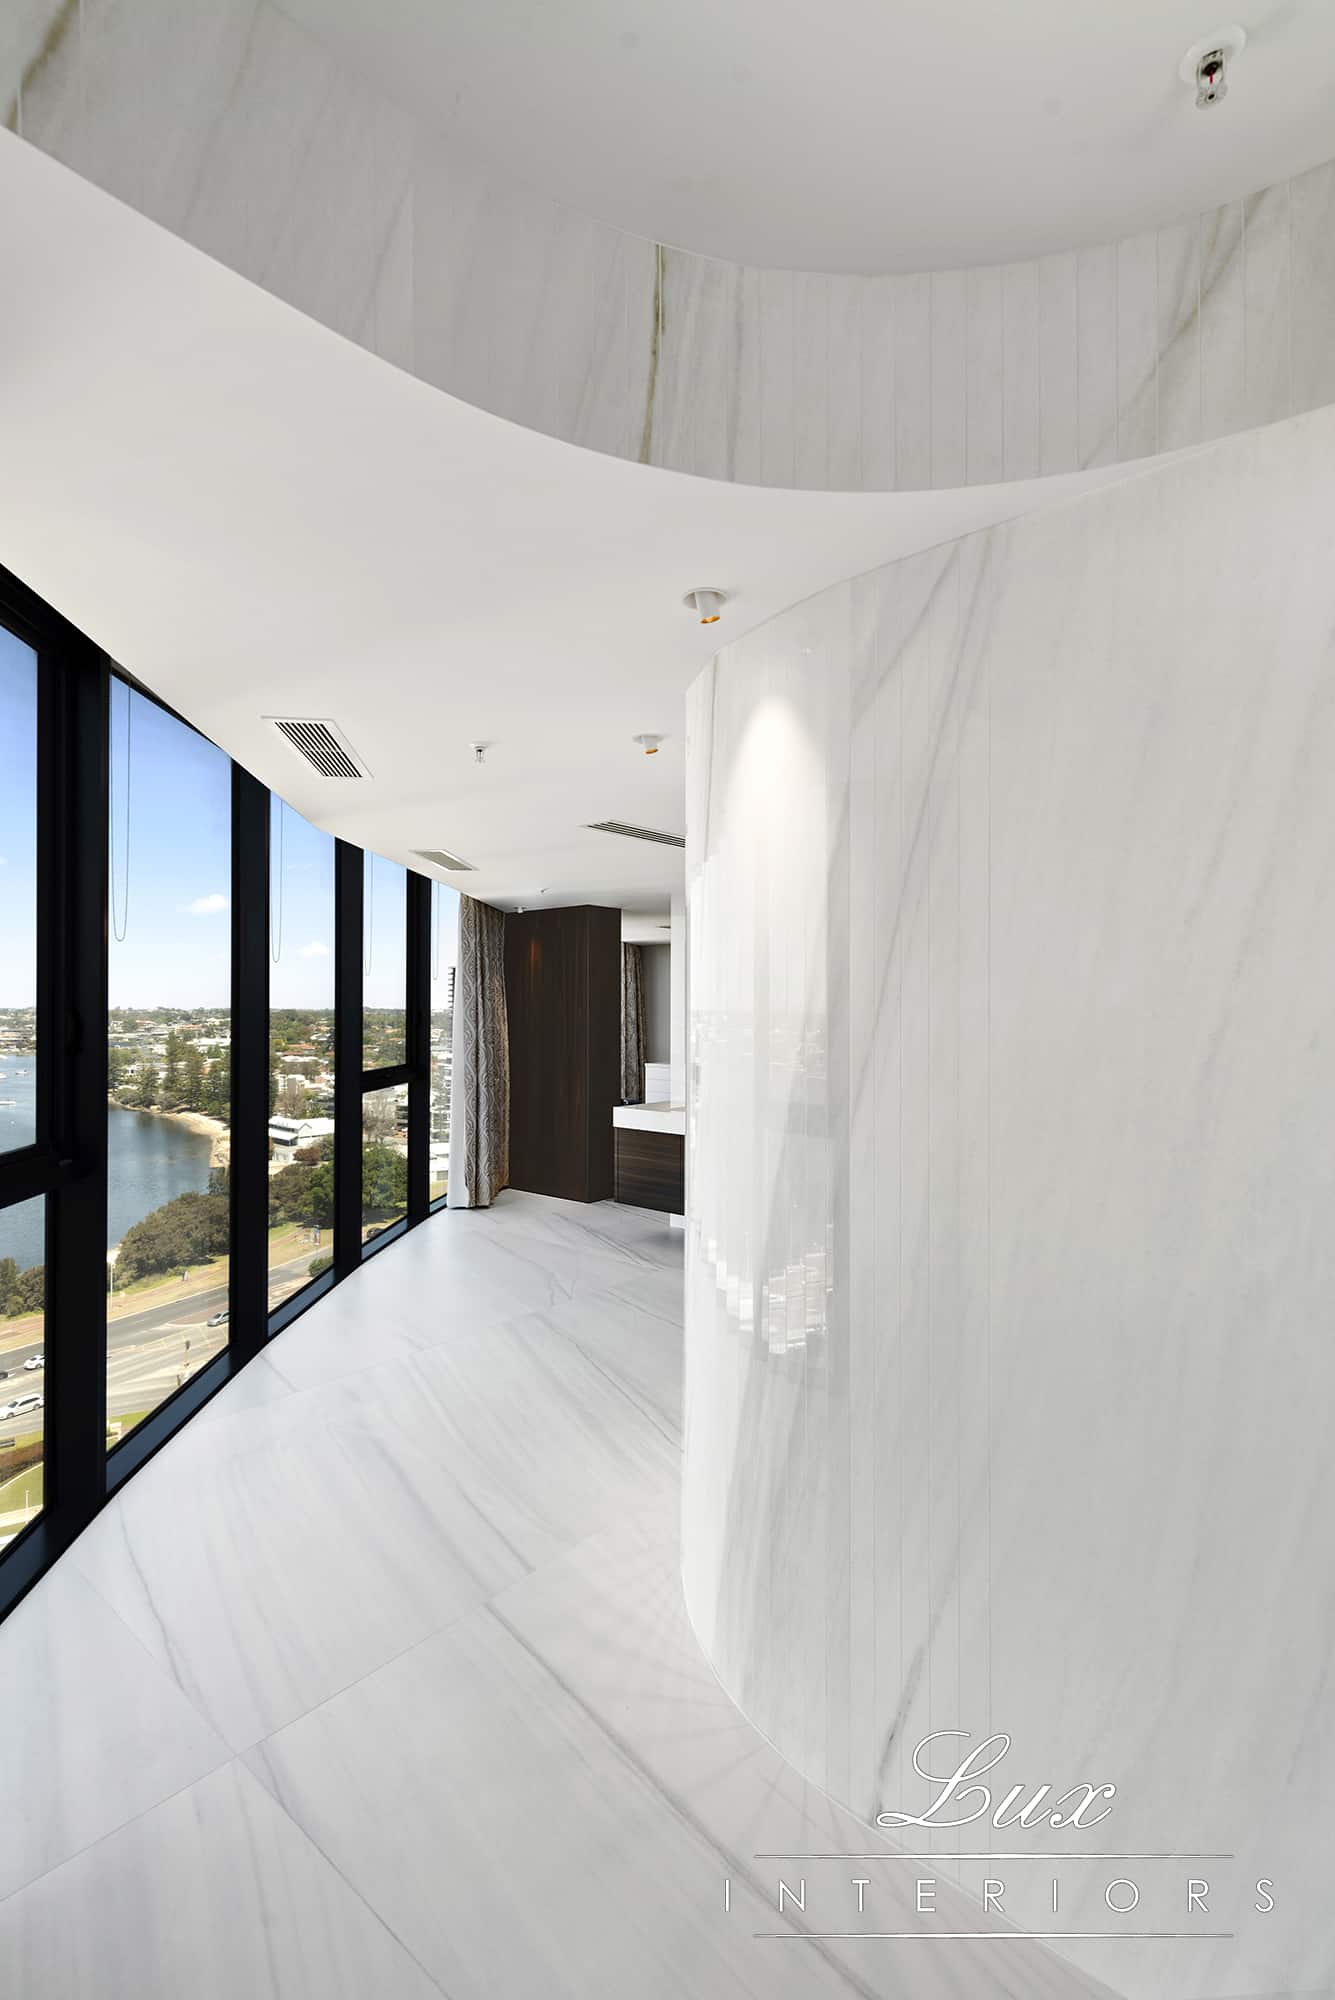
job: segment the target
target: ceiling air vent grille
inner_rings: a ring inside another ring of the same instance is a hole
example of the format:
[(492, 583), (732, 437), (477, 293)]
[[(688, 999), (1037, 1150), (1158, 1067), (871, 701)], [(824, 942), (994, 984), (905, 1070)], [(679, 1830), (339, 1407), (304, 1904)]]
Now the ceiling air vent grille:
[(266, 717), (300, 758), (323, 777), (337, 779), (365, 779), (372, 775), (334, 723), (327, 719)]
[(443, 869), (454, 872), (476, 872), (475, 864), (471, 864), (459, 857), (444, 850), (412, 850), (418, 857)]
[(600, 831), (624, 837), (684, 848), (686, 843), (684, 837), (661, 831), (648, 829), (621, 822), (610, 821), (589, 823), (588, 830)]

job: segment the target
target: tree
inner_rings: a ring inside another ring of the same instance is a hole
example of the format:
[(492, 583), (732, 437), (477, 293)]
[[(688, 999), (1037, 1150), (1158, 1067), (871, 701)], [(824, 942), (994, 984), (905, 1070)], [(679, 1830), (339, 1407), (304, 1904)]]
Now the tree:
[(314, 1169), (294, 1162), (282, 1168), (269, 1182), (269, 1210), (271, 1223), (310, 1220), (310, 1190)]
[(15, 1293), (20, 1275), (16, 1260), (11, 1255), (0, 1259), (0, 1315), (8, 1315), (12, 1310), (11, 1301)]
[(174, 1028), (169, 1033), (166, 1040), (164, 1065), (162, 1079), (162, 1102), (172, 1108), (180, 1102), (182, 1076), (182, 1038)]
[(199, 1111), (203, 1101), (205, 1072), (202, 1052), (194, 1043), (187, 1044), (184, 1061), (183, 1100), (186, 1109)]
[(216, 1165), (210, 1167), (208, 1186), (208, 1194), (228, 1196), (230, 1187), (229, 1167), (225, 1165)]
[(376, 1092), (363, 1097), (363, 1132), (366, 1139), (375, 1142), (383, 1142), (394, 1134), (397, 1124), (397, 1113), (393, 1099), (388, 1093)]
[(403, 1155), (384, 1145), (372, 1144), (363, 1147), (362, 1158), (363, 1214), (368, 1217), (382, 1217), (396, 1214), (407, 1207), (407, 1163)]
[(151, 1108), (160, 1101), (160, 1081), (157, 1069), (146, 1057), (141, 1063), (139, 1068), (136, 1093), (136, 1102), (144, 1108)]
[(209, 1066), (205, 1077), (202, 1099), (202, 1109), (211, 1116), (226, 1117), (230, 1107), (230, 1052), (224, 1049)]
[(117, 1260), (117, 1275), (125, 1281), (210, 1260), (226, 1253), (229, 1246), (230, 1205), (225, 1195), (190, 1193), (176, 1197), (127, 1230)]
[(308, 1220), (312, 1226), (332, 1227), (334, 1216), (334, 1189), (332, 1161), (325, 1161), (312, 1171), (308, 1195)]
[[(38, 1265), (18, 1273), (9, 1292), (7, 1301), (0, 1305), (6, 1316), (15, 1317), (25, 1314), (43, 1312), (45, 1305), (45, 1287), (44, 1266)], [(13, 1259), (5, 1259), (5, 1263), (13, 1263)]]
[(118, 1090), (125, 1078), (126, 1066), (124, 1052), (119, 1046), (113, 1046), (108, 1049), (108, 1091), (113, 1094)]

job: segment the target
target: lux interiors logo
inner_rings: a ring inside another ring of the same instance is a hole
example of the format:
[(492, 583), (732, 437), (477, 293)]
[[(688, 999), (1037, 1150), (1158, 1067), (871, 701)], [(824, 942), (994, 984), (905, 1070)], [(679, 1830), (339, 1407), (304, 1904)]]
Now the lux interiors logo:
[[(1222, 1900), (1236, 1908), (1237, 1887), (1221, 1877), (1235, 1857), (1223, 1852), (1122, 1851), (1112, 1848), (1008, 1848), (991, 1837), (1017, 1829), (1052, 1834), (1093, 1829), (1110, 1819), (1118, 1787), (1081, 1781), (1059, 1792), (1053, 1784), (1007, 1783), (997, 1774), (1013, 1743), (1001, 1732), (960, 1754), (970, 1732), (946, 1729), (923, 1737), (913, 1752), (913, 1769), (935, 1793), (923, 1812), (882, 1811), (875, 1824), (898, 1834), (921, 1828), (930, 1836), (955, 1833), (957, 1844), (924, 1851), (758, 1853), (756, 1862), (783, 1864), (772, 1893), (775, 1909), (792, 1927), (781, 1931), (758, 1930), (758, 1939), (812, 1941), (861, 1938), (968, 1939), (1232, 1939), (1235, 1931), (1211, 1928), (1213, 1907)], [(1077, 1879), (1082, 1922), (1097, 1908), (1105, 1928), (1032, 1928), (1039, 1888), (1026, 1867), (1017, 1883), (1018, 1864), (1058, 1864), (1042, 1894), (1043, 1909), (1059, 1924), (1068, 1888)], [(888, 1883), (839, 1868), (838, 1864), (933, 1864), (953, 1872), (944, 1880), (919, 1872), (909, 1887), (896, 1872)], [(914, 1929), (845, 1928), (853, 1919), (876, 1921), (878, 1902), (914, 1919)], [(1250, 1892), (1254, 1912), (1265, 1916), (1276, 1908), (1273, 1879), (1261, 1877)], [(1008, 1878), (1024, 1911), (1007, 1915)], [(1157, 1928), (1141, 1928), (1142, 1916), (1127, 1920), (1152, 1905)], [(1090, 1869), (1103, 1872), (1101, 1899), (1095, 1902)], [(733, 1909), (733, 1881), (724, 1882), (724, 1909)], [(954, 1758), (953, 1770), (933, 1769)]]

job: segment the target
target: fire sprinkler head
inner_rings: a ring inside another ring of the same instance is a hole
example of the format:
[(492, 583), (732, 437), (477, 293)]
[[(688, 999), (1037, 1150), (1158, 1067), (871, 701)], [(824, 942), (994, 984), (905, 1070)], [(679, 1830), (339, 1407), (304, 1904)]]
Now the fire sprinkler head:
[(1202, 39), (1186, 52), (1179, 66), (1179, 77), (1194, 88), (1196, 108), (1208, 108), (1221, 100), (1228, 92), (1228, 68), (1246, 44), (1246, 32), (1240, 26), (1234, 25)]

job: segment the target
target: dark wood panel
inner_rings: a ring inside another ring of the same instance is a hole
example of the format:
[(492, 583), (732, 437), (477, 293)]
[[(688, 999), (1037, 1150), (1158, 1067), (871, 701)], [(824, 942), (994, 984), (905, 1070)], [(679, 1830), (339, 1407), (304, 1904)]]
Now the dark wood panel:
[(616, 1200), (633, 1205), (678, 1214), (684, 1214), (684, 1138), (678, 1134), (615, 1126)]
[(583, 1201), (610, 1199), (614, 1189), (612, 1109), (619, 1102), (620, 1056), (621, 927), (619, 910), (589, 905), (512, 914), (506, 917), (505, 959), (511, 1078), (510, 1184), (518, 1189)]

